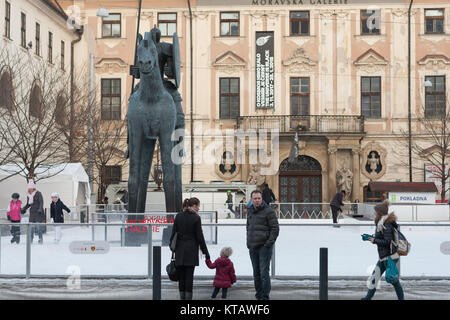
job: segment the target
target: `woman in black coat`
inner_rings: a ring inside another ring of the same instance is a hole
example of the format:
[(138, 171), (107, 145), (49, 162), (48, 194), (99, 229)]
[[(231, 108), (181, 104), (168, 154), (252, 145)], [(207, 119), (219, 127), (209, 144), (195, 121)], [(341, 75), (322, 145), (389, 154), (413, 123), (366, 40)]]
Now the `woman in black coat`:
[[(395, 237), (394, 233), (398, 226), (396, 219), (397, 219), (393, 212), (389, 214), (388, 212), (389, 208), (389, 201), (387, 199), (381, 203), (377, 204), (374, 208), (376, 214), (375, 219), (376, 230), (375, 235), (368, 238), (368, 240), (377, 246), (379, 258), (374, 271), (368, 281), (368, 291), (366, 295), (362, 300), (371, 300), (375, 293), (377, 285), (380, 280), (382, 275), (386, 271), (389, 257), (390, 257), (399, 269), (399, 265), (400, 257), (397, 252), (397, 247), (393, 244)], [(392, 284), (399, 300), (404, 300), (404, 293), (401, 285), (399, 279), (395, 279), (391, 284)]]
[(177, 234), (175, 254), (175, 263), (178, 275), (179, 283), (180, 299), (185, 300), (192, 300), (193, 284), (194, 267), (199, 265), (199, 247), (208, 260), (210, 257), (202, 230), (201, 219), (198, 213), (200, 206), (200, 201), (196, 198), (191, 198), (183, 204), (184, 211), (176, 215), (171, 235), (170, 242), (174, 239), (175, 234)]

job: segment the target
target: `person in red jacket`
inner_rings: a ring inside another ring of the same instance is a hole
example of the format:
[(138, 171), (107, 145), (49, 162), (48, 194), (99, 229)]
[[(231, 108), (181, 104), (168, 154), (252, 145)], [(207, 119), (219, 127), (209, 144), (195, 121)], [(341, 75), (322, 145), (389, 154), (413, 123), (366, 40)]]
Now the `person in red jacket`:
[[(13, 223), (17, 223), (19, 224), (21, 220), (21, 206), (22, 202), (19, 200), (20, 196), (18, 193), (13, 193), (11, 197), (12, 197), (12, 199), (9, 205), (7, 212), (7, 218)], [(19, 244), (20, 242), (20, 226), (11, 226), (11, 235), (14, 237), (11, 239), (11, 243), (17, 242), (15, 243)]]
[(221, 288), (222, 290), (222, 299), (226, 299), (227, 295), (227, 291), (231, 286), (232, 284), (236, 282), (236, 277), (234, 267), (232, 262), (229, 258), (232, 253), (232, 247), (226, 247), (221, 250), (219, 258), (212, 263), (210, 259), (207, 259), (206, 262), (208, 268), (212, 269), (216, 268), (216, 273), (213, 284), (214, 288), (211, 298), (215, 299)]

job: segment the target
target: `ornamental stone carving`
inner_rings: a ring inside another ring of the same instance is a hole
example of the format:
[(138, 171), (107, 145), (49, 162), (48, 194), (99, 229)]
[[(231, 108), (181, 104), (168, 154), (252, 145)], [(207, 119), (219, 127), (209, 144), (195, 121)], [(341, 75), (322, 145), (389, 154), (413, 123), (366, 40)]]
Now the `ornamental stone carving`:
[(361, 171), (365, 176), (371, 180), (377, 180), (381, 178), (385, 174), (387, 165), (386, 160), (387, 150), (379, 144), (375, 142), (370, 142), (363, 148), (361, 158)]
[(343, 168), (336, 171), (336, 182), (338, 191), (345, 190), (346, 194), (344, 198), (345, 201), (349, 201), (350, 198), (351, 200), (351, 195), (353, 188), (353, 173), (350, 169), (346, 168)]
[(366, 73), (372, 73), (377, 72), (384, 69), (388, 64), (388, 61), (382, 56), (372, 49), (370, 49), (367, 51), (359, 57), (358, 57), (354, 63), (354, 65), (362, 71)]
[(289, 72), (309, 72), (313, 71), (318, 62), (314, 61), (307, 56), (303, 48), (299, 47), (294, 52), (291, 57), (282, 62), (285, 67), (286, 67)]

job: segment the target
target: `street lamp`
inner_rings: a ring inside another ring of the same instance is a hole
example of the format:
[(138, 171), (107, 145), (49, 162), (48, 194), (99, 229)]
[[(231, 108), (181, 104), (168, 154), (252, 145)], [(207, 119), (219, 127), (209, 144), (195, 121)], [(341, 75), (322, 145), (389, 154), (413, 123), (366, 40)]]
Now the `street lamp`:
[(109, 13), (107, 9), (103, 7), (102, 7), (98, 9), (96, 15), (98, 17), (108, 17), (109, 15)]
[[(95, 92), (95, 72), (94, 66), (95, 50), (89, 54), (90, 61), (89, 78), (89, 112), (88, 135), (88, 169), (89, 183), (91, 191), (91, 203), (95, 202), (94, 183), (94, 144), (93, 129), (94, 125), (93, 120), (94, 116)], [(109, 11), (105, 8), (102, 7), (97, 10), (96, 16), (99, 17), (104, 18), (109, 16)]]

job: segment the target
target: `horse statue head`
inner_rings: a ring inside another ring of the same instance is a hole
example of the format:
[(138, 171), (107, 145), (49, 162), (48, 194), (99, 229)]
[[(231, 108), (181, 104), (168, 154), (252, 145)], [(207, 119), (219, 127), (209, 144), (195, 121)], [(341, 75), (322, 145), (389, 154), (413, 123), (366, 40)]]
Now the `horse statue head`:
[(137, 50), (138, 62), (139, 71), (141, 75), (149, 75), (155, 70), (159, 70), (158, 59), (158, 54), (157, 49), (153, 40), (150, 32), (146, 32), (144, 38), (139, 34), (139, 45)]

